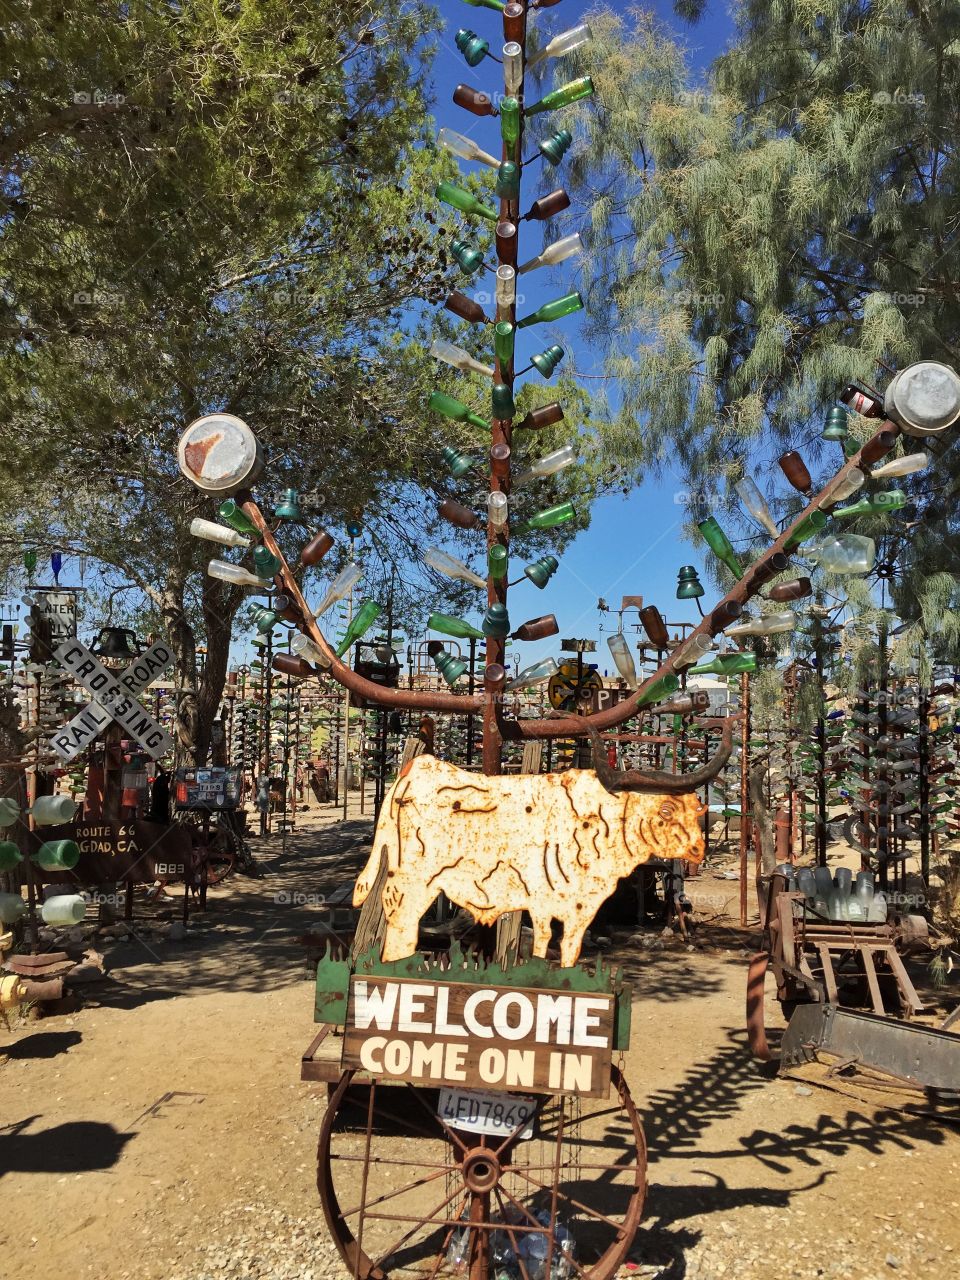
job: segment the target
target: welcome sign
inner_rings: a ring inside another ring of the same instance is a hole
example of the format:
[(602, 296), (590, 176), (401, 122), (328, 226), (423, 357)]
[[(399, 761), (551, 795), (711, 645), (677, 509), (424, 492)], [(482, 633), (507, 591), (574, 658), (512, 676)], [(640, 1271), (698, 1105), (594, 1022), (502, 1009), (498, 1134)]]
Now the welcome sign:
[(478, 1089), (528, 1090), (605, 1097), (608, 1093), (616, 998), (611, 994), (511, 988), (376, 977), (351, 976), (341, 1064), (389, 1080)]

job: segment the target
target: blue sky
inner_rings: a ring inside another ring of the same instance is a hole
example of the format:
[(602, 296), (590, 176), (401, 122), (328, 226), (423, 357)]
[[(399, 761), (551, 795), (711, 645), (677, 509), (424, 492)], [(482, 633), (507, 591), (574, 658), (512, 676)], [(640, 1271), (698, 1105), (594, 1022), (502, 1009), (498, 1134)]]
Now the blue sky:
[[(616, 629), (616, 617), (598, 612), (597, 601), (602, 596), (614, 611), (619, 608), (622, 595), (642, 595), (646, 603), (655, 603), (671, 621), (697, 620), (696, 606), (675, 601), (677, 569), (686, 562), (703, 567), (703, 554), (683, 540), (682, 524), (686, 516), (682, 477), (666, 475), (647, 481), (628, 495), (603, 497), (593, 506), (591, 526), (561, 555), (559, 571), (544, 592), (525, 584), (511, 590), (510, 611), (514, 623), (549, 610), (557, 615), (561, 637), (598, 638), (601, 622), (605, 634)], [(454, 33), (463, 26), (488, 39), (493, 52), (503, 40), (500, 15), (453, 0), (440, 0), (439, 10), (446, 25), (434, 67), (436, 123), (470, 135), (488, 151), (499, 153), (499, 130), (495, 119), (474, 117), (452, 103), (453, 89), (462, 82), (477, 88), (500, 89), (500, 68), (488, 59), (472, 70), (454, 45)], [(691, 29), (676, 18), (669, 0), (658, 0), (652, 7), (668, 30), (681, 39), (687, 49), (695, 79), (731, 38), (733, 29), (724, 1), (718, 0), (702, 23)], [(602, 353), (591, 350), (579, 333), (573, 316), (562, 322), (564, 338), (577, 350), (577, 368), (585, 373), (603, 373)], [(570, 259), (539, 286), (526, 312), (548, 298), (576, 287), (576, 271)], [(535, 17), (553, 35), (583, 21), (584, 6), (563, 2)], [(557, 640), (519, 646), (524, 666), (559, 650)], [(531, 199), (551, 188), (537, 186), (538, 169), (535, 164), (526, 171), (525, 196)], [(537, 251), (541, 240), (528, 233), (520, 252), (522, 260)], [(601, 669), (613, 670), (604, 642), (596, 655)], [(588, 102), (567, 110), (591, 110)], [(615, 400), (616, 388), (607, 383), (608, 395)], [(557, 172), (562, 182), (562, 165)]]

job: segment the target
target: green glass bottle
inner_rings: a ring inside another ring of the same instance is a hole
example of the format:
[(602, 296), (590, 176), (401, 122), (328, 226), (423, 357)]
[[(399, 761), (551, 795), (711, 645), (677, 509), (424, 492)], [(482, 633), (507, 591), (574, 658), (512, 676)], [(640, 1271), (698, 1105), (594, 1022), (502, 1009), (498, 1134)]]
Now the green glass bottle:
[(737, 580), (742, 579), (744, 572), (734, 549), (728, 538), (715, 518), (711, 516), (698, 524), (701, 533), (715, 555), (726, 565)]
[(497, 383), (493, 385), (491, 396), (492, 406), (492, 418), (499, 420), (506, 420), (511, 419), (515, 416), (516, 410), (512, 391), (506, 384)]
[(444, 460), (452, 476), (458, 480), (470, 472), (474, 466), (474, 459), (450, 446), (445, 446), (442, 451)]
[(482, 631), (463, 620), (459, 618), (441, 613), (432, 613), (428, 619), (427, 629), (437, 631), (458, 639), (483, 639), (484, 635)]
[(507, 572), (508, 552), (506, 547), (500, 544), (495, 544), (489, 548), (487, 558), (490, 577), (497, 582), (505, 577)]
[(569, 500), (544, 510), (535, 514), (515, 527), (514, 532), (519, 535), (535, 530), (547, 530), (574, 519), (576, 515), (575, 509)]
[(646, 706), (658, 702), (676, 691), (680, 685), (680, 679), (673, 673), (668, 673), (653, 682), (641, 695), (637, 702), (637, 706)]
[(484, 263), (484, 258), (482, 252), (459, 239), (454, 239), (450, 246), (450, 252), (462, 270), (466, 274), (472, 274), (482, 267)]
[(472, 412), (467, 406), (455, 398), (441, 392), (433, 392), (427, 406), (432, 410), (452, 420), (465, 422), (477, 427), (489, 430), (491, 424)]
[(482, 624), (482, 630), (485, 637), (494, 638), (504, 638), (509, 635), (510, 627), (506, 606), (499, 603), (494, 603), (489, 606), (484, 616)]
[(539, 101), (529, 107), (525, 108), (525, 115), (530, 116), (551, 110), (559, 109), (594, 94), (594, 86), (590, 76), (584, 76), (548, 93)]
[(338, 644), (335, 651), (338, 657), (342, 657), (350, 648), (353, 644), (365, 634), (382, 611), (382, 607), (376, 601), (368, 600), (363, 602), (350, 622), (344, 635)]
[(464, 2), (475, 7), (484, 7), (499, 12), (503, 12), (506, 4), (506, 0), (464, 0)]
[(257, 529), (253, 522), (249, 519), (237, 502), (231, 498), (221, 503), (218, 508), (218, 517), (237, 531), (244, 534), (257, 533)]
[(553, 556), (547, 555), (526, 566), (523, 574), (536, 586), (540, 589), (544, 589), (552, 576), (556, 573), (559, 566), (558, 560)]
[(0, 841), (0, 871), (5, 872), (10, 871), (22, 861), (22, 855), (17, 845), (11, 841)]
[(510, 321), (501, 321), (496, 324), (494, 332), (494, 344), (495, 354), (503, 369), (513, 358), (515, 346), (515, 327)]
[(717, 654), (710, 662), (691, 667), (689, 675), (708, 674), (726, 675), (737, 674), (749, 674), (757, 671), (757, 660), (755, 654), (743, 652)]
[(519, 141), (520, 129), (520, 106), (517, 98), (510, 96), (503, 99), (500, 105), (500, 116), (501, 134), (504, 142), (509, 146), (515, 145)]
[(909, 500), (905, 492), (899, 489), (894, 489), (865, 497), (852, 505), (834, 509), (832, 513), (835, 518), (845, 518), (863, 515), (873, 515), (891, 512), (906, 506)]
[(252, 555), (257, 576), (264, 579), (274, 578), (281, 570), (281, 561), (263, 545), (254, 548)]
[(515, 199), (519, 196), (520, 178), (518, 165), (510, 160), (501, 164), (498, 169), (495, 185), (495, 194), (504, 199)]
[(484, 204), (470, 192), (444, 179), (437, 186), (435, 190), (436, 198), (467, 214), (482, 217), (488, 220), (496, 222), (499, 218), (498, 212), (491, 206)]
[(800, 523), (784, 544), (784, 550), (788, 552), (817, 535), (827, 524), (829, 518), (826, 513), (819, 510), (814, 510), (804, 519)]
[(583, 309), (584, 303), (580, 292), (574, 292), (544, 304), (533, 313), (518, 322), (517, 328), (522, 329), (538, 323), (548, 323), (553, 322), (579, 310)]

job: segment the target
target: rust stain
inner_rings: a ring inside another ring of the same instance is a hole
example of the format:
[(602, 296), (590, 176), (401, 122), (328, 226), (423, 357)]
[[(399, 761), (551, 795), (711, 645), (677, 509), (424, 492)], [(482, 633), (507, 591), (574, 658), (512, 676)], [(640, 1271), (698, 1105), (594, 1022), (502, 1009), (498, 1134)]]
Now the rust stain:
[(210, 452), (223, 438), (223, 432), (209, 434), (201, 440), (189, 443), (185, 448), (184, 455), (187, 466), (194, 474), (199, 476), (203, 474), (203, 469)]

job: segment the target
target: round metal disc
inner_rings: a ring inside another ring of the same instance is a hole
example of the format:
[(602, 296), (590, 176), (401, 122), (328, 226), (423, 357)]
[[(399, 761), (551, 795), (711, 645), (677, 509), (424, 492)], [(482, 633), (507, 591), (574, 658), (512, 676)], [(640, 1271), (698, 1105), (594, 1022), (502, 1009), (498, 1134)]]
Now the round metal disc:
[(895, 376), (888, 387), (885, 399), (885, 410), (908, 434), (916, 436), (931, 436), (943, 433), (960, 420), (960, 376), (951, 368), (936, 361), (922, 361), (907, 367)]
[(183, 433), (178, 444), (178, 464), (182, 474), (198, 488), (209, 493), (226, 495), (252, 484), (263, 468), (264, 458), (257, 438), (247, 424), (233, 414), (209, 414), (192, 422)]

